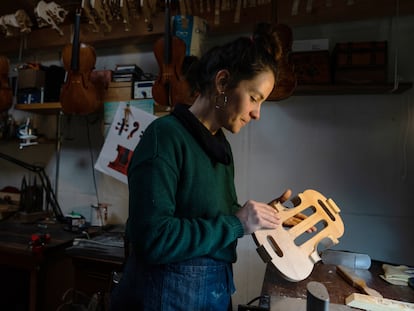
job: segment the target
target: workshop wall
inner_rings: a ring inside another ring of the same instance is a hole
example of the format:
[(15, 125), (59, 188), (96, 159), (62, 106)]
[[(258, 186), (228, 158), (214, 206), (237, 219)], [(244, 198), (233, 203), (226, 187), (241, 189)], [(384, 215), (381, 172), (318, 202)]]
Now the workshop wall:
[[(260, 121), (252, 123), (238, 135), (229, 135), (237, 165), (236, 177), (240, 202), (252, 198), (268, 202), (290, 187), (295, 194), (310, 188), (318, 190), (335, 201), (340, 208), (345, 227), (345, 233), (336, 249), (368, 254), (371, 258), (397, 264), (414, 265), (414, 256), (412, 226), (414, 219), (412, 204), (414, 197), (414, 122), (413, 117), (414, 89), (399, 95), (294, 96), (282, 102), (276, 103), (269, 102), (263, 105)], [(298, 28), (293, 29), (295, 39), (318, 38), (330, 38), (331, 48), (336, 42), (389, 40), (389, 74), (392, 82), (395, 52), (398, 48), (398, 77), (404, 81), (414, 81), (414, 64), (412, 60), (414, 43), (410, 34), (414, 29), (414, 18), (408, 17), (399, 20), (397, 30), (395, 20), (387, 20), (349, 23)], [(234, 267), (238, 284), (246, 284), (237, 295), (251, 298), (259, 295), (265, 267), (255, 252), (255, 246), (250, 237), (245, 237), (239, 245), (239, 263)]]
[[(262, 106), (261, 120), (250, 124), (237, 135), (227, 135), (232, 145), (236, 164), (236, 184), (240, 202), (250, 199), (268, 201), (279, 195), (285, 188), (291, 188), (295, 194), (309, 188), (318, 190), (328, 197), (333, 198), (342, 211), (342, 215), (345, 225), (345, 234), (336, 248), (369, 254), (371, 258), (399, 264), (414, 265), (414, 236), (411, 231), (414, 220), (414, 210), (411, 205), (414, 200), (413, 160), (414, 156), (414, 126), (412, 116), (414, 101), (414, 91), (410, 90), (404, 94), (394, 95), (294, 96), (282, 102), (267, 102)], [(93, 169), (93, 162), (97, 157), (104, 140), (101, 119), (64, 116), (62, 120), (62, 148), (60, 156), (58, 187), (58, 199), (65, 214), (74, 211), (82, 213), (89, 218), (90, 206), (98, 200), (109, 204), (109, 222), (122, 223), (126, 220), (128, 211), (128, 193), (126, 185)], [(393, 62), (395, 49), (398, 45), (398, 74), (407, 81), (414, 81), (414, 64), (411, 58), (414, 53), (414, 43), (411, 35), (414, 31), (414, 19), (410, 17), (400, 18), (397, 32), (393, 27), (395, 20), (384, 19), (377, 21), (294, 28), (295, 39), (328, 37), (333, 45), (335, 41), (358, 41), (389, 40), (390, 74), (394, 73)], [(236, 286), (238, 290), (233, 300), (234, 304), (243, 303), (260, 294), (265, 265), (256, 253), (251, 237), (246, 235), (239, 243), (239, 260), (235, 267)], [(152, 45), (138, 47), (127, 46), (98, 51), (97, 69), (111, 69), (118, 63), (135, 63), (147, 72), (157, 73), (158, 69), (152, 53)], [(20, 150), (11, 144), (0, 146), (3, 152), (7, 151), (27, 159), (39, 158), (46, 163), (51, 179), (55, 180), (56, 160), (53, 144), (41, 145)], [(20, 169), (1, 162), (0, 188), (12, 183), (18, 186), (21, 179)], [(40, 61), (46, 64), (59, 64), (59, 54), (30, 52), (24, 55), (25, 61)], [(53, 116), (33, 116), (41, 124), (49, 124), (50, 133), (53, 137), (55, 120)], [(217, 37), (209, 40), (209, 45), (229, 39), (225, 37)], [(24, 118), (26, 113), (13, 111), (17, 118)]]

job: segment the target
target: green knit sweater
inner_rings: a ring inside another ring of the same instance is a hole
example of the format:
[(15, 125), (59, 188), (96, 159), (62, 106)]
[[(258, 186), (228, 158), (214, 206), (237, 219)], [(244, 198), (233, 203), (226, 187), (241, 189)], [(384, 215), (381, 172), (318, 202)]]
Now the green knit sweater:
[[(128, 172), (129, 194), (129, 215), (126, 229), (126, 233), (134, 252), (147, 264), (161, 264), (177, 262), (201, 256), (206, 256), (227, 262), (234, 262), (236, 258), (236, 240), (244, 235), (242, 224), (234, 214), (240, 207), (237, 201), (234, 183), (234, 163), (230, 152), (230, 164), (226, 165), (212, 159), (205, 151), (183, 123), (171, 114), (157, 119), (147, 128), (134, 153)], [(230, 144), (225, 140), (229, 151)]]

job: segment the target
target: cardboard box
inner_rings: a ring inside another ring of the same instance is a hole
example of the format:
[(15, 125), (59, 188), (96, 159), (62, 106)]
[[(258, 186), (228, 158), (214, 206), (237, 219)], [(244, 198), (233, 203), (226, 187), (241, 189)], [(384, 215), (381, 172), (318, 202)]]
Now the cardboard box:
[(0, 220), (12, 213), (14, 213), (19, 210), (20, 206), (20, 193), (16, 193), (4, 192), (0, 191)]
[(132, 99), (133, 87), (133, 83), (131, 82), (110, 82), (107, 90), (104, 96), (104, 102), (121, 101), (128, 101)]
[(18, 88), (21, 89), (32, 88), (36, 88), (40, 89), (40, 88), (45, 86), (45, 71), (41, 70), (27, 69), (21, 69), (23, 70), (19, 70), (18, 79)]
[(294, 69), (297, 79), (298, 85), (303, 84), (326, 84), (331, 83), (331, 71), (330, 66), (329, 51), (312, 51), (310, 52), (295, 52), (291, 54), (291, 60), (294, 65)]
[(353, 83), (357, 84), (366, 83), (383, 83), (387, 82), (387, 41), (381, 41), (379, 42), (358, 42), (340, 43), (336, 44), (333, 54), (333, 66), (334, 74), (333, 74), (335, 83)]
[(8, 204), (17, 205), (21, 204), (20, 203), (20, 193), (19, 193), (0, 191), (0, 200), (6, 202), (8, 202)]

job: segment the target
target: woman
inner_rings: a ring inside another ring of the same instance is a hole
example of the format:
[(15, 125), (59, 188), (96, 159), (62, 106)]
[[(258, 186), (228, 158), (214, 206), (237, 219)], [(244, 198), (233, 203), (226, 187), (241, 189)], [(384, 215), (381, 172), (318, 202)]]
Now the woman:
[(277, 213), (272, 207), (264, 203), (249, 200), (242, 206), (238, 204), (234, 182), (234, 166), (231, 148), (223, 132), (223, 128), (233, 133), (237, 133), (252, 120), (259, 120), (261, 106), (273, 89), (277, 72), (275, 57), (278, 51), (272, 27), (264, 24), (257, 28), (252, 38), (242, 37), (222, 46), (213, 48), (202, 57), (197, 65), (196, 76), (191, 78), (199, 94), (192, 106), (176, 105), (172, 113), (153, 122), (146, 130), (135, 151), (128, 171), (129, 185), (129, 215), (126, 232), (130, 245), (130, 253), (119, 286), (114, 290), (111, 301), (112, 310), (228, 310), (234, 289), (232, 267), (236, 259), (236, 244), (238, 238), (262, 228), (276, 228), (280, 223)]

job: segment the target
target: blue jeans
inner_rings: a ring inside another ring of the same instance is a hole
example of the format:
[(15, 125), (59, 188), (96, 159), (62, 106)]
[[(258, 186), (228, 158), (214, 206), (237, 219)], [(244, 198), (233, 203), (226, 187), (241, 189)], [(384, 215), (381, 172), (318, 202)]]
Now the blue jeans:
[(229, 311), (231, 296), (235, 291), (231, 264), (204, 257), (192, 259), (181, 263), (150, 266), (145, 266), (132, 255), (127, 260), (122, 277), (119, 284), (113, 291), (111, 297), (111, 311), (142, 311)]

